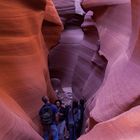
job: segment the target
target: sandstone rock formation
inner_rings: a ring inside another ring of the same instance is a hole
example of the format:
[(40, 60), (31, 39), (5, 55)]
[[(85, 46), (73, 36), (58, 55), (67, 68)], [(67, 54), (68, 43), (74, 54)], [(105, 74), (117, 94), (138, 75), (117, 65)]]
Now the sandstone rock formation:
[[(79, 138), (79, 140), (133, 140), (139, 140), (140, 136), (139, 132), (140, 128), (140, 109), (139, 105), (140, 99), (140, 89), (139, 85), (140, 73), (140, 51), (139, 47), (140, 41), (140, 20), (139, 16), (140, 0), (83, 0), (82, 6), (86, 12), (90, 10), (94, 12), (93, 17), (87, 14), (87, 18), (82, 26), (84, 33), (79, 29), (77, 29), (79, 34), (75, 41), (77, 44), (73, 48), (73, 53), (70, 47), (72, 46), (67, 43), (67, 48), (61, 46), (60, 50), (55, 49), (61, 54), (62, 59), (66, 64), (60, 67), (65, 71), (60, 74), (72, 74), (67, 76), (67, 79), (64, 79), (64, 83), (72, 85), (77, 99), (82, 95), (87, 99), (87, 112), (90, 112), (89, 129), (87, 133)], [(29, 140), (41, 140), (41, 127), (39, 123), (38, 112), (41, 105), (40, 99), (42, 95), (48, 95), (51, 101), (54, 101), (56, 98), (51, 85), (50, 82), (48, 66), (48, 55), (49, 51), (57, 42), (63, 27), (55, 8), (51, 0), (47, 0), (47, 6), (44, 0), (39, 1), (35, 0), (14, 0), (16, 1), (1, 0), (0, 5), (0, 111), (1, 109), (0, 116), (1, 120), (0, 127), (0, 140)], [(99, 69), (99, 59), (95, 59), (95, 55), (99, 56), (102, 54), (107, 58), (108, 62), (103, 83), (99, 89), (99, 86), (104, 75), (100, 75), (104, 71)], [(99, 54), (96, 52), (99, 48), (92, 48), (93, 43), (97, 43), (93, 38), (93, 30), (86, 30), (95, 28), (95, 23), (98, 30), (101, 46)], [(63, 56), (66, 51), (70, 58), (67, 60), (63, 60)], [(70, 35), (70, 30), (74, 30), (75, 26), (69, 30), (64, 30), (63, 36), (67, 31)], [(92, 63), (96, 66), (96, 74), (94, 70)], [(55, 60), (51, 60), (53, 64), (58, 62)], [(71, 62), (67, 63), (71, 57), (73, 57)], [(81, 63), (85, 63), (84, 68), (82, 67)], [(70, 38), (75, 39), (71, 34), (69, 37)], [(63, 41), (61, 42), (65, 43), (65, 39), (60, 41)], [(98, 123), (96, 126), (94, 122)], [(79, 52), (80, 56), (77, 55)]]
[[(48, 95), (53, 102), (56, 98), (54, 94), (50, 83), (47, 62), (47, 57), (50, 46), (55, 45), (59, 37), (60, 33), (62, 29), (61, 23), (57, 13), (51, 0), (48, 0), (46, 6), (45, 1), (30, 0), (32, 1), (24, 0), (14, 0), (16, 1), (1, 0), (0, 5), (0, 111), (0, 116), (1, 120), (0, 127), (0, 140), (7, 140), (11, 139), (14, 140), (18, 139), (23, 140), (31, 139), (34, 140), (41, 140), (40, 131), (40, 127), (38, 119), (38, 111), (41, 105), (41, 97), (44, 95)], [(41, 30), (42, 29), (45, 35), (44, 37), (47, 43), (47, 46), (44, 42)], [(46, 24), (44, 26), (43, 19)]]
[[(140, 91), (139, 84), (139, 76), (140, 72), (139, 61), (139, 32), (140, 22), (137, 11), (140, 7), (140, 2), (136, 0), (137, 1), (127, 1), (123, 4), (119, 3), (119, 1), (116, 1), (115, 5), (108, 5), (110, 1), (106, 1), (107, 6), (102, 14), (100, 10), (95, 8), (96, 19), (99, 32), (101, 40), (101, 49), (100, 53), (103, 53), (107, 58), (109, 60), (103, 84), (97, 92), (93, 100), (88, 103), (91, 117), (93, 119), (97, 122), (99, 122), (91, 131), (84, 136), (79, 139), (82, 140), (87, 139), (91, 140), (95, 139), (106, 140), (118, 140), (122, 139), (125, 140), (132, 139), (136, 140), (140, 139), (139, 130), (139, 124), (140, 120), (138, 119), (140, 114), (139, 113), (139, 89)], [(94, 9), (94, 6), (101, 6), (105, 6), (105, 1), (98, 1), (97, 5), (92, 1), (87, 1), (85, 0), (84, 3), (89, 2), (90, 6), (86, 5), (85, 4), (85, 8), (89, 9)], [(91, 8), (91, 3), (93, 7)], [(130, 16), (132, 12), (132, 17)]]

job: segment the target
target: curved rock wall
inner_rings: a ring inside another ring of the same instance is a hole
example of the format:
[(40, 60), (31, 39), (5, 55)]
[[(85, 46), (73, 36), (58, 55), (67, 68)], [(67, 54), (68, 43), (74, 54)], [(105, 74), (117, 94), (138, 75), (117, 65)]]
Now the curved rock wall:
[[(100, 88), (96, 93), (96, 95), (93, 100), (88, 103), (91, 118), (100, 123), (94, 126), (94, 128), (85, 135), (80, 138), (80, 140), (88, 139), (90, 140), (95, 139), (106, 140), (110, 140), (114, 139), (119, 140), (123, 139), (124, 140), (132, 139), (136, 140), (140, 138), (140, 136), (138, 132), (140, 128), (139, 127), (140, 120), (139, 119), (139, 103), (140, 103), (139, 99), (140, 95), (139, 80), (140, 69), (139, 62), (139, 40), (140, 22), (137, 10), (139, 10), (140, 6), (140, 2), (137, 0), (133, 1), (122, 4), (114, 5), (109, 6), (102, 15), (96, 17), (97, 24), (102, 43), (101, 47), (101, 51), (109, 60), (105, 77), (103, 84)], [(130, 4), (132, 9), (131, 14), (132, 12), (132, 20), (131, 20), (130, 8)], [(93, 6), (95, 1), (90, 1)], [(100, 6), (104, 5), (101, 0)], [(94, 5), (93, 7), (90, 9), (94, 9)], [(112, 10), (109, 13), (108, 10)], [(109, 0), (106, 4), (108, 5)], [(132, 29), (131, 26), (131, 22), (132, 24)]]
[[(0, 5), (0, 111), (0, 116), (1, 120), (0, 127), (0, 140), (13, 140), (17, 139), (24, 140), (30, 139), (35, 140), (40, 140), (42, 139), (39, 134), (40, 132), (40, 128), (38, 115), (38, 111), (41, 105), (41, 97), (44, 95), (48, 95), (52, 102), (56, 99), (55, 94), (54, 94), (50, 83), (47, 62), (47, 57), (50, 46), (55, 45), (58, 38), (62, 29), (60, 20), (51, 0), (47, 0), (47, 4), (45, 7), (45, 1), (41, 1), (33, 0), (29, 1), (23, 0), (7, 1), (9, 0), (1, 0)], [(41, 28), (45, 36), (43, 40), (43, 35), (42, 35)], [(46, 23), (45, 27), (43, 22), (44, 18)], [(55, 31), (55, 35), (49, 34)], [(44, 41), (44, 39), (47, 40), (47, 46)], [(56, 28), (57, 30), (53, 29)]]
[[(0, 7), (0, 111), (1, 122), (0, 125), (0, 139), (4, 140), (15, 139), (26, 140), (30, 139), (37, 140), (41, 140), (40, 133), (40, 128), (38, 118), (37, 116), (41, 103), (40, 99), (42, 95), (48, 95), (52, 101), (56, 100), (50, 83), (47, 62), (47, 56), (50, 48), (54, 46), (59, 37), (60, 32), (62, 29), (61, 23), (51, 0), (47, 1), (48, 5), (46, 5), (46, 15), (44, 11), (45, 7), (44, 1), (30, 0), (32, 1), (20, 0), (11, 1), (5, 0), (1, 0)], [(101, 48), (100, 53), (104, 54), (107, 59), (109, 60), (104, 81), (102, 85), (95, 95), (93, 95), (92, 86), (94, 75), (88, 76), (87, 82), (82, 85), (84, 85), (82, 94), (91, 97), (87, 103), (87, 107), (90, 111), (90, 130), (86, 135), (81, 136), (80, 140), (90, 139), (91, 140), (95, 139), (96, 140), (127, 140), (132, 139), (136, 140), (140, 139), (139, 130), (140, 116), (139, 97), (139, 77), (140, 73), (139, 60), (140, 23), (139, 12), (140, 4), (139, 0), (132, 0), (131, 3), (127, 0), (123, 1), (109, 0), (100, 0), (96, 1), (90, 0), (83, 0), (83, 6), (85, 10), (94, 10), (97, 25), (101, 41)], [(91, 41), (92, 37), (90, 38), (85, 38), (83, 44), (87, 41)], [(95, 120), (98, 124), (97, 125), (93, 124)], [(131, 7), (132, 9), (132, 21), (131, 18)], [(43, 42), (45, 38), (47, 45)], [(43, 38), (41, 30), (43, 31), (44, 39)], [(90, 86), (90, 90), (86, 90)], [(96, 62), (93, 57), (94, 63)]]

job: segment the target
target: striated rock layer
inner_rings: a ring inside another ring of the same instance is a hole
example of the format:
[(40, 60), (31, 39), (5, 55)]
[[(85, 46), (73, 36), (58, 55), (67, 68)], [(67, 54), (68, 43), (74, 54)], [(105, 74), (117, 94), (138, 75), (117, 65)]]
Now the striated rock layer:
[[(49, 49), (55, 45), (59, 37), (62, 27), (61, 22), (54, 6), (51, 0), (47, 0), (47, 6), (44, 0), (39, 1), (35, 0), (14, 0), (16, 1), (1, 0), (0, 5), (0, 111), (1, 109), (0, 116), (1, 120), (0, 127), (0, 140), (29, 140), (41, 140), (40, 132), (41, 128), (39, 124), (38, 115), (38, 111), (41, 105), (40, 99), (42, 95), (48, 95), (51, 101), (54, 101), (56, 98), (51, 86), (48, 69), (48, 57)], [(134, 0), (131, 1), (127, 0), (83, 0), (82, 4), (85, 11), (92, 10), (94, 11), (93, 22), (96, 21), (98, 31), (101, 43), (100, 54), (102, 54), (108, 59), (108, 64), (103, 83), (96, 93), (93, 85), (95, 76), (94, 72), (89, 74), (85, 82), (83, 77), (81, 77), (82, 71), (80, 63), (86, 58), (88, 58), (87, 54), (81, 55), (78, 59), (79, 64), (75, 69), (74, 75), (79, 72), (79, 76), (85, 83), (80, 85), (77, 78), (69, 80), (75, 85), (82, 88), (82, 92), (76, 92), (77, 99), (80, 95), (88, 97), (87, 106), (87, 110), (90, 111), (89, 128), (86, 134), (78, 138), (81, 140), (133, 140), (140, 140), (139, 130), (140, 132), (140, 109), (139, 105), (140, 101), (140, 90), (139, 86), (140, 72), (140, 57), (139, 53), (140, 35), (140, 20), (139, 16), (140, 0)], [(83, 41), (80, 40), (83, 46), (89, 44), (90, 50), (92, 47), (92, 36), (88, 30), (87, 33), (83, 36)], [(92, 18), (83, 24), (83, 31), (87, 23), (92, 30)], [(99, 65), (98, 61), (95, 56), (99, 55), (97, 52), (90, 60)], [(74, 66), (75, 62), (73, 58), (73, 62), (68, 66)], [(96, 79), (100, 79), (98, 72)], [(70, 70), (74, 73), (74, 67)], [(71, 52), (70, 57), (74, 54)], [(94, 122), (98, 123), (96, 126)], [(76, 50), (78, 48), (72, 48)]]
[[(32, 1), (24, 0), (17, 0), (11, 1), (5, 0), (1, 0), (0, 5), (0, 111), (0, 116), (1, 120), (0, 127), (0, 140), (26, 140), (30, 139), (35, 140), (41, 140), (40, 132), (40, 128), (38, 122), (38, 111), (41, 105), (41, 97), (44, 95), (48, 95), (52, 102), (56, 98), (50, 83), (47, 62), (47, 58), (48, 52), (50, 47), (56, 44), (56, 42), (59, 38), (60, 32), (62, 29), (61, 23), (57, 13), (51, 0), (47, 0), (47, 6), (45, 1), (30, 0)], [(43, 37), (41, 30), (45, 36)], [(47, 43), (45, 45), (44, 38)]]
[[(101, 48), (100, 53), (104, 54), (108, 60), (108, 64), (103, 84), (97, 92), (94, 98), (88, 102), (88, 108), (90, 111), (90, 115), (91, 119), (99, 123), (93, 128), (94, 124), (89, 124), (90, 131), (86, 134), (82, 136), (78, 140), (87, 140), (85, 139), (94, 140), (127, 140), (131, 139), (138, 140), (140, 139), (139, 131), (140, 129), (139, 125), (140, 121), (139, 116), (140, 91), (139, 82), (140, 76), (140, 68), (139, 51), (140, 49), (139, 44), (140, 38), (139, 34), (140, 30), (140, 20), (138, 11), (140, 7), (140, 3), (138, 0), (134, 1), (127, 1), (123, 4), (118, 1), (113, 5), (109, 5), (109, 0), (104, 1), (100, 0), (94, 5), (94, 1), (85, 0), (83, 4), (85, 7), (85, 9), (90, 9), (95, 10), (95, 18), (100, 36), (101, 42)], [(105, 6), (103, 10), (102, 6)], [(91, 4), (86, 4), (86, 2)], [(106, 6), (105, 5), (106, 1)]]

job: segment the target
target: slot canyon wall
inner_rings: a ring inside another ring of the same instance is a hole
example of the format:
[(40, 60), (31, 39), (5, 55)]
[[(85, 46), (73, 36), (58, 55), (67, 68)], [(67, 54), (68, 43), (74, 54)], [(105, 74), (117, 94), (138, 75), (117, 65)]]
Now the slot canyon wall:
[[(139, 15), (137, 11), (140, 7), (140, 2), (137, 0), (127, 1), (123, 1), (124, 3), (117, 1), (110, 0), (106, 1), (102, 0), (95, 1), (89, 0), (85, 0), (83, 5), (87, 9), (95, 11), (95, 18), (100, 36), (101, 42), (101, 48), (100, 53), (104, 54), (108, 61), (108, 65), (106, 71), (105, 77), (102, 85), (91, 102), (90, 100), (88, 104), (91, 118), (89, 121), (89, 132), (78, 139), (83, 140), (87, 139), (92, 140), (121, 140), (121, 139), (125, 140), (132, 139), (136, 140), (140, 139), (139, 130), (140, 129), (139, 124), (140, 123), (139, 116), (139, 105), (140, 101), (139, 96), (140, 95), (139, 80), (140, 69), (139, 62), (139, 42), (140, 20)], [(94, 123), (94, 120), (99, 123), (93, 127)], [(103, 12), (101, 9), (104, 7)]]
[[(56, 98), (51, 86), (48, 69), (48, 54), (50, 49), (55, 45), (59, 38), (63, 27), (55, 8), (51, 0), (47, 0), (47, 5), (45, 5), (45, 1), (29, 0), (14, 0), (16, 1), (1, 0), (0, 5), (0, 85), (0, 116), (1, 120), (0, 127), (0, 140), (18, 139), (21, 140), (42, 140), (41, 133), (41, 127), (39, 124), (38, 111), (41, 105), (41, 97), (44, 95), (48, 95), (53, 102)], [(92, 95), (94, 88), (92, 85), (95, 81), (93, 79), (94, 75), (92, 74), (86, 79), (86, 83), (79, 85), (76, 80), (72, 82), (79, 86), (83, 86), (82, 95), (88, 96), (92, 97), (87, 101), (87, 108), (90, 112), (89, 131), (78, 139), (83, 140), (87, 139), (92, 140), (139, 140), (140, 136), (139, 132), (140, 128), (140, 117), (139, 96), (140, 62), (139, 48), (140, 38), (140, 19), (139, 14), (140, 4), (139, 0), (132, 0), (131, 2), (127, 0), (83, 0), (82, 4), (85, 11), (92, 10), (94, 11), (93, 21), (96, 21), (96, 25), (99, 33), (101, 44), (100, 54), (102, 54), (108, 59), (108, 63), (103, 83), (96, 93)], [(86, 54), (84, 47), (82, 46), (83, 51), (79, 62), (91, 60)], [(94, 126), (92, 123), (94, 119), (98, 124)], [(75, 45), (72, 49), (78, 51)], [(74, 65), (74, 59), (73, 62), (69, 67)], [(74, 71), (72, 68), (69, 72)], [(82, 57), (86, 55), (86, 59)], [(90, 72), (93, 71), (89, 67)], [(76, 53), (71, 53), (70, 56)], [(71, 51), (69, 49), (64, 51)], [(63, 52), (59, 54), (63, 55)]]
[[(49, 78), (47, 56), (50, 48), (57, 43), (60, 33), (63, 28), (61, 22), (53, 4), (51, 0), (47, 0), (47, 6), (45, 1), (31, 0), (32, 1), (24, 0), (17, 0), (11, 1), (5, 0), (1, 0), (0, 3), (0, 116), (1, 120), (0, 125), (0, 140), (10, 140), (8, 139), (17, 140), (42, 140), (42, 137), (38, 134), (42, 134), (40, 133), (41, 127), (39, 124), (38, 112), (42, 104), (41, 97), (44, 95), (48, 95), (52, 102), (56, 99), (51, 86)], [(41, 30), (43, 31), (44, 38), (43, 40), (43, 36)], [(45, 45), (44, 39), (46, 41)]]

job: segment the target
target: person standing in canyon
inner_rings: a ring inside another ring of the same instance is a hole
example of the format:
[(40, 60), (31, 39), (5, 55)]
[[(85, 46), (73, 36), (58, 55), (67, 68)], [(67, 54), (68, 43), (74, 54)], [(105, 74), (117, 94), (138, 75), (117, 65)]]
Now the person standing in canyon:
[(44, 129), (44, 140), (49, 140), (50, 135), (50, 133), (53, 139), (54, 140), (58, 140), (58, 131), (57, 127), (58, 117), (58, 111), (57, 107), (53, 104), (50, 103), (48, 98), (47, 96), (43, 96), (42, 99), (42, 100), (44, 103), (44, 104), (41, 108), (39, 112), (40, 119)]

